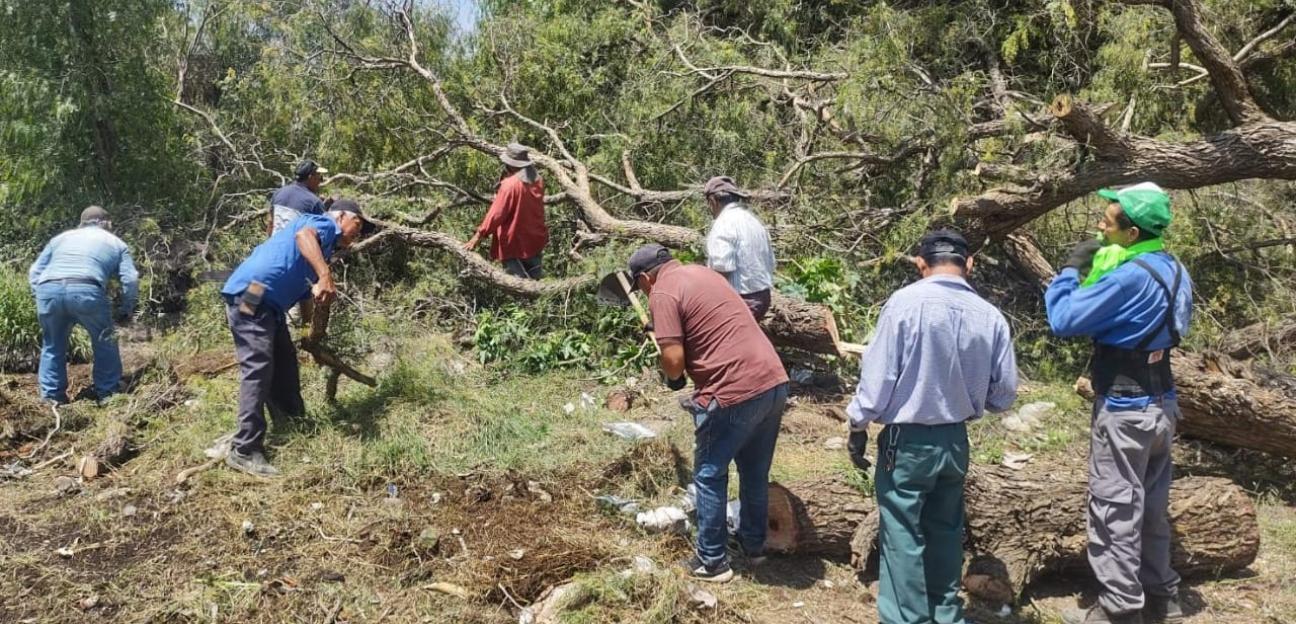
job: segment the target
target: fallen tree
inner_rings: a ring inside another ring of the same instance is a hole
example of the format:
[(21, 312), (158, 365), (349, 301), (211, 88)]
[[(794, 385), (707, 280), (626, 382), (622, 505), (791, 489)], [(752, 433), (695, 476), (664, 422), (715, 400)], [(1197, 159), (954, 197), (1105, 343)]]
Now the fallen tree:
[[(972, 466), (966, 485), (967, 535), (965, 549), (971, 561), (965, 585), (969, 592), (990, 602), (1011, 603), (1031, 582), (1047, 572), (1087, 570), (1085, 524), (1087, 482), (1082, 467), (1041, 464), (1018, 471), (1003, 467)], [(878, 517), (875, 500), (835, 477), (771, 486), (768, 548), (779, 552), (850, 559), (858, 570), (870, 575), (875, 570)], [(1185, 576), (1211, 576), (1242, 569), (1250, 565), (1258, 554), (1260, 538), (1254, 507), (1244, 491), (1224, 478), (1189, 477), (1177, 480), (1172, 486), (1170, 515), (1174, 536), (1174, 568)]]

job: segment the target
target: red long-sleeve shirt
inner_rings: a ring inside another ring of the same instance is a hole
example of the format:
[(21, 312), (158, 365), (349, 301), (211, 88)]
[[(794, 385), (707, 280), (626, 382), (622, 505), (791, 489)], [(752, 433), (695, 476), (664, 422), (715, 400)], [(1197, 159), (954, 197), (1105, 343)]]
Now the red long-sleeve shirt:
[(477, 231), (478, 236), (492, 238), (491, 257), (496, 260), (531, 258), (540, 254), (547, 244), (548, 234), (544, 213), (544, 183), (539, 177), (534, 183), (526, 184), (517, 172), (502, 179), (492, 204)]

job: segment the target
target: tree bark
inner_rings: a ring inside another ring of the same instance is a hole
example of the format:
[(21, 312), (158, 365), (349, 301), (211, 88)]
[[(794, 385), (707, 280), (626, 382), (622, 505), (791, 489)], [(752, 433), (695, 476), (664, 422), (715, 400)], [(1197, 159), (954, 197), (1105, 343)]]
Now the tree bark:
[(344, 375), (370, 387), (376, 387), (377, 383), (376, 379), (359, 371), (340, 358), (324, 343), (331, 314), (331, 305), (315, 305), (311, 320), (311, 329), (308, 335), (299, 342), (303, 351), (309, 353), (318, 365), (327, 367), (333, 370), (330, 376), (328, 395), (330, 401), (334, 398), (336, 390), (336, 374)]
[[(1013, 601), (1032, 580), (1048, 571), (1085, 571), (1087, 480), (1082, 466), (1042, 464), (1018, 471), (1003, 467), (972, 466), (966, 485), (967, 542), (964, 547), (972, 562), (968, 571), (967, 588), (983, 598), (1001, 603)], [(817, 479), (781, 486), (771, 485), (768, 548), (781, 552), (843, 558), (850, 556), (858, 570), (865, 571), (875, 558), (878, 516), (874, 499), (835, 479)], [(1244, 568), (1254, 561), (1259, 549), (1259, 531), (1254, 507), (1244, 491), (1226, 479), (1193, 477), (1177, 480), (1172, 487), (1170, 514), (1174, 537), (1174, 568), (1183, 575), (1213, 575)]]
[(1244, 359), (1286, 348), (1296, 347), (1296, 318), (1289, 317), (1272, 324), (1263, 322), (1253, 324), (1231, 332), (1224, 337), (1219, 347), (1220, 351), (1236, 359)]
[(837, 355), (841, 353), (839, 333), (832, 312), (825, 306), (783, 296), (775, 293), (772, 298), (771, 306), (761, 327), (776, 347), (795, 348), (814, 353)]

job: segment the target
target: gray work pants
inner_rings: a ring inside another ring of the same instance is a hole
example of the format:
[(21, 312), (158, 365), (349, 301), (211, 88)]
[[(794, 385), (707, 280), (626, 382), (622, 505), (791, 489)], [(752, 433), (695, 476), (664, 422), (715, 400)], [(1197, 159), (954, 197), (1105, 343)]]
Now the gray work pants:
[(298, 416), (304, 413), (304, 403), (300, 393), (300, 380), (296, 349), (292, 341), (284, 314), (263, 303), (253, 316), (239, 311), (236, 298), (235, 304), (227, 304), (227, 319), (233, 336), (236, 358), (240, 367), (240, 391), (238, 405), (238, 428), (232, 442), (232, 448), (244, 454), (263, 451), (267, 426), (263, 411), (268, 407), (274, 416)]
[(1088, 560), (1103, 589), (1098, 602), (1110, 614), (1121, 614), (1139, 610), (1145, 605), (1145, 593), (1163, 596), (1176, 595), (1180, 578), (1171, 567), (1171, 533), (1168, 514), (1168, 501), (1172, 475), (1171, 446), (1180, 412), (1176, 400), (1153, 401), (1146, 408), (1112, 410), (1099, 396), (1093, 410), (1089, 474), (1088, 537)]

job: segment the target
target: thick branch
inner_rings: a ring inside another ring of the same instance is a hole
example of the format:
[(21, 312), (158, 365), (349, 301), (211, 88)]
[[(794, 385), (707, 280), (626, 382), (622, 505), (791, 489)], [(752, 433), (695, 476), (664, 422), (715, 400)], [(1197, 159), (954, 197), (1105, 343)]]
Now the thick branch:
[(1260, 109), (1254, 100), (1238, 62), (1207, 29), (1202, 19), (1202, 8), (1200, 0), (1168, 0), (1161, 2), (1122, 0), (1125, 4), (1156, 4), (1168, 8), (1173, 15), (1178, 33), (1208, 72), (1220, 100), (1233, 123), (1237, 125), (1265, 120), (1266, 116)]
[(1068, 95), (1061, 95), (1056, 98), (1050, 106), (1050, 111), (1070, 135), (1082, 144), (1088, 145), (1096, 150), (1098, 158), (1117, 159), (1127, 157), (1131, 148), (1126, 137), (1107, 126), (1091, 108), (1083, 103), (1075, 101)]

